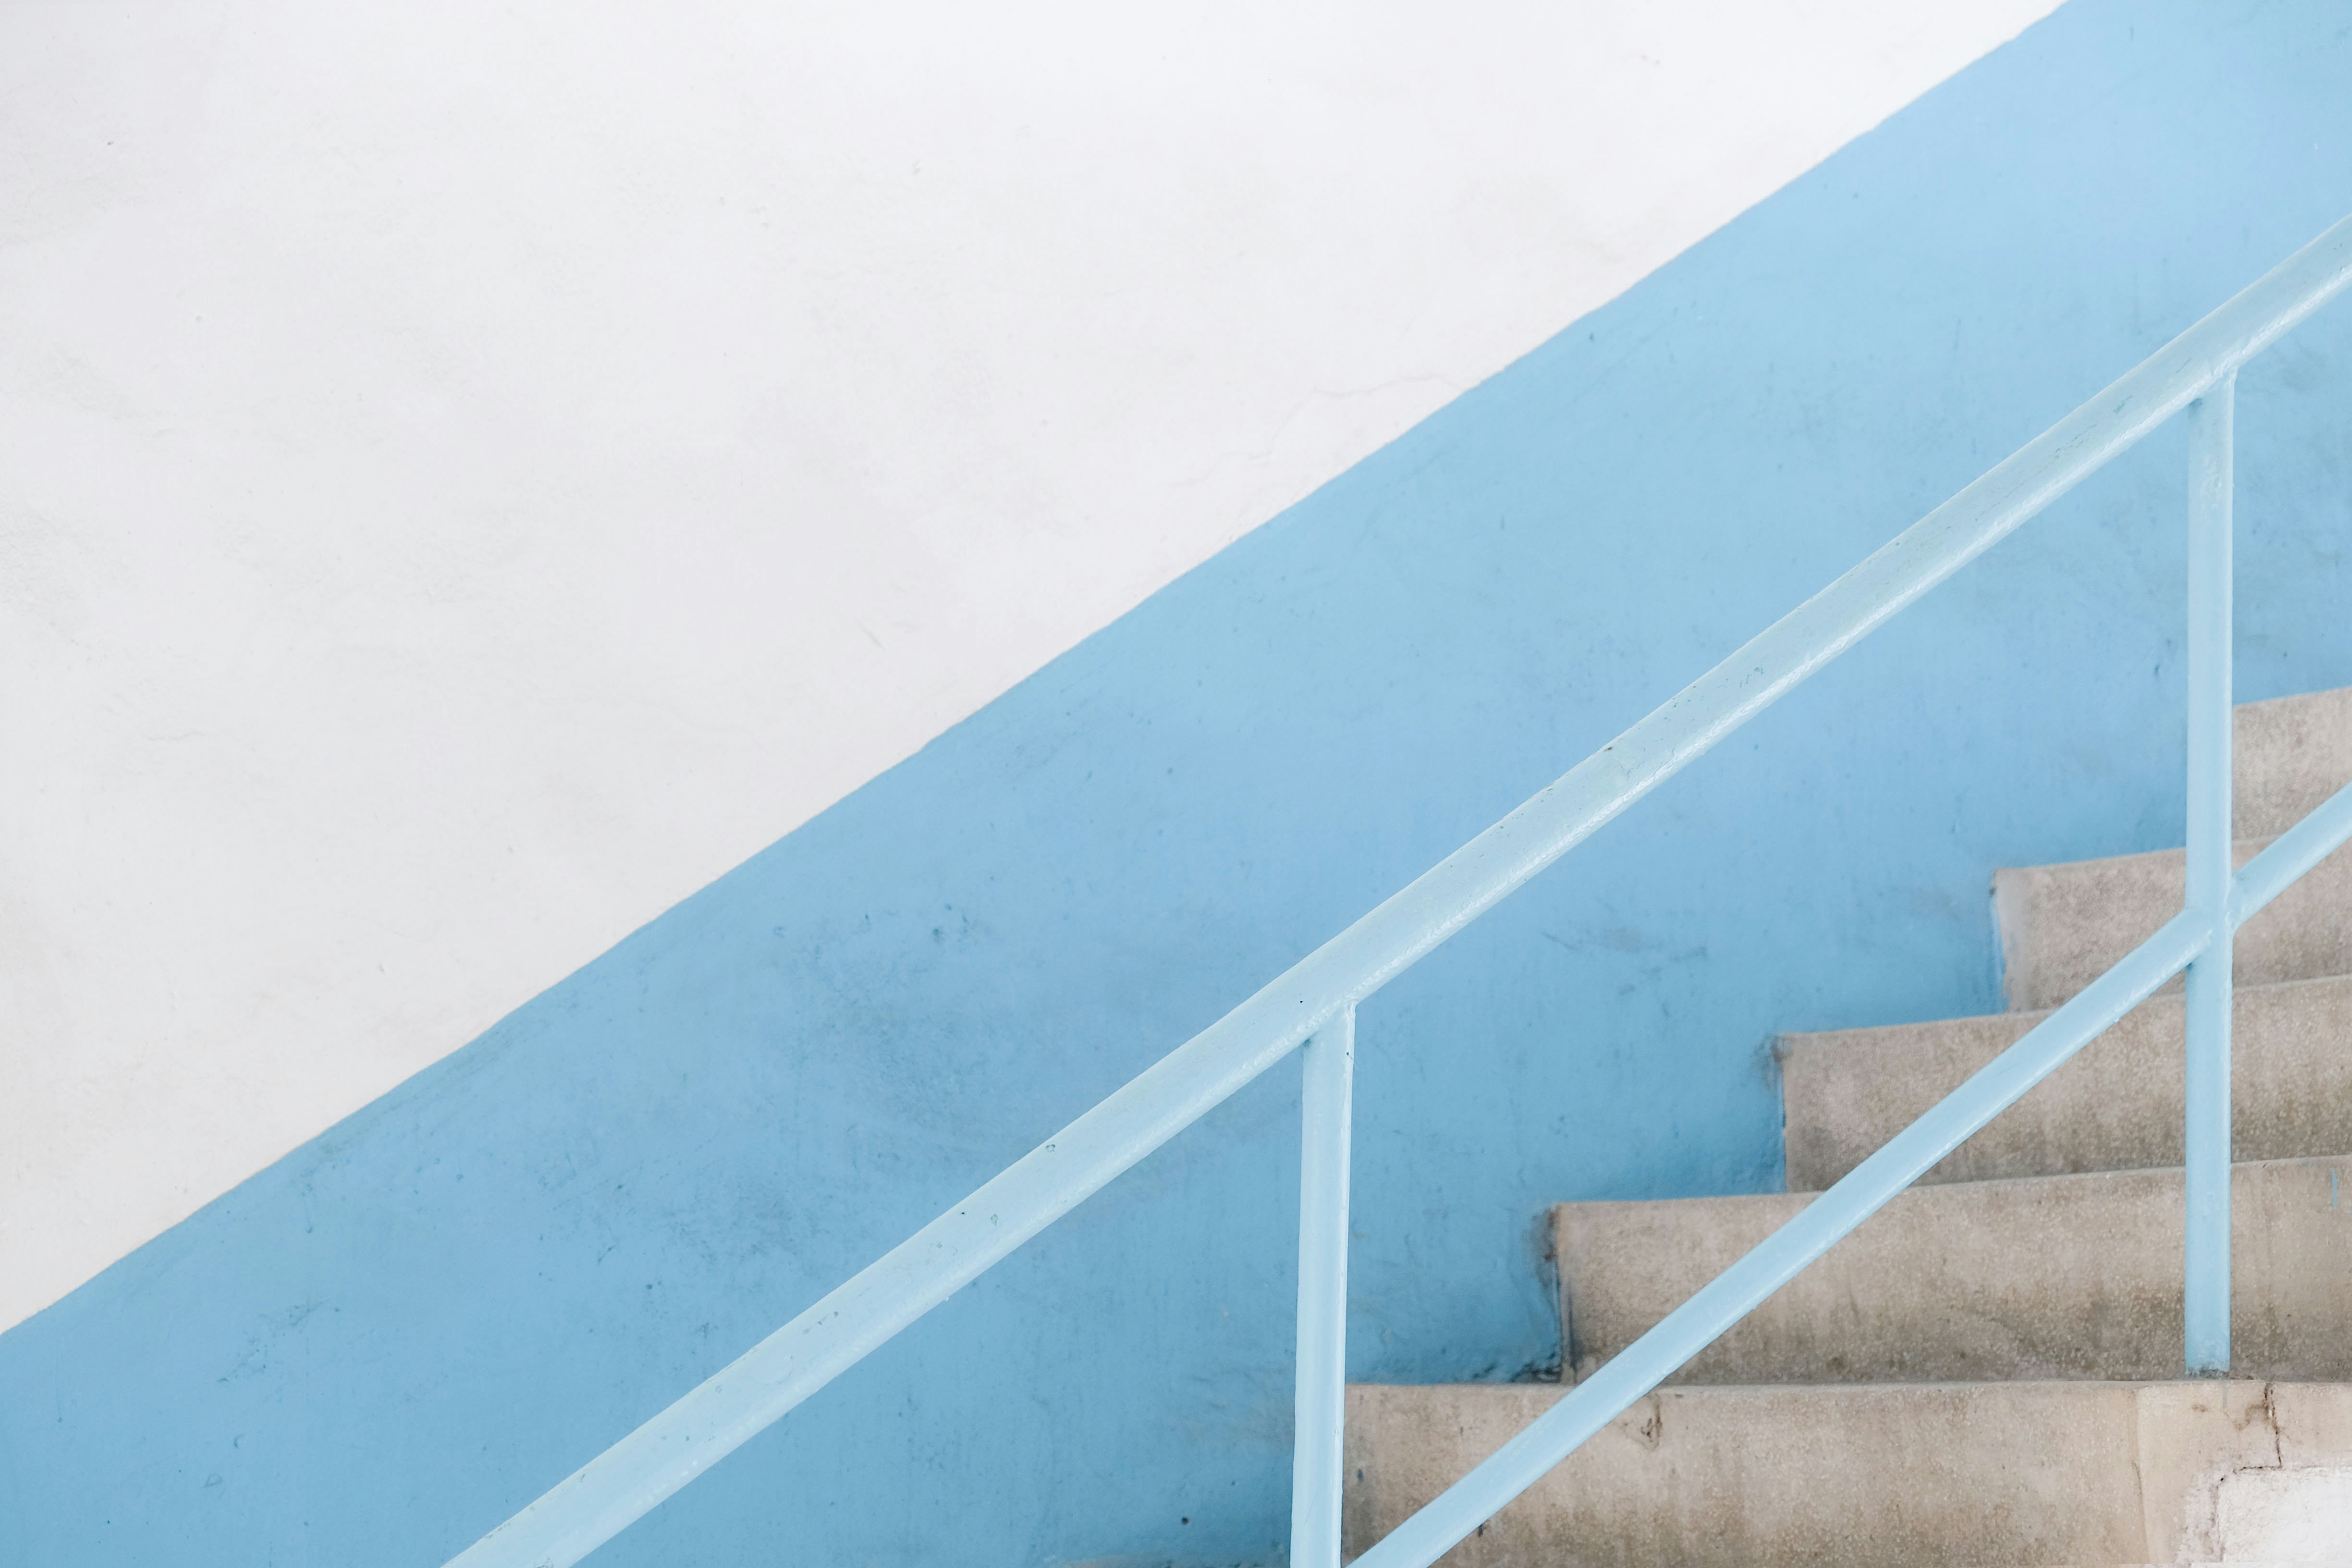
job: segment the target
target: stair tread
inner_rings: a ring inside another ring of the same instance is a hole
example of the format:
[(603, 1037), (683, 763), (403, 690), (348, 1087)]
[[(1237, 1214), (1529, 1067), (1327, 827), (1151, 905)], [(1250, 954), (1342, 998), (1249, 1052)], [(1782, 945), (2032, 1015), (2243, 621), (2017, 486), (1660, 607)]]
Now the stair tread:
[[(1776, 1568), (1777, 1564), (2101, 1563), (2247, 1559), (2283, 1543), (2256, 1507), (2265, 1488), (2336, 1488), (2352, 1466), (2352, 1384), (2285, 1384), (2235, 1380), (1670, 1386), (1644, 1397), (1446, 1559), (1465, 1568), (1540, 1562), (1553, 1568), (1675, 1560), (1696, 1568)], [(1357, 1385), (1349, 1391), (1347, 1551), (1361, 1552), (1569, 1392), (1558, 1384), (1455, 1384), (1418, 1387)]]
[(2233, 832), (2242, 838), (2265, 837), (2284, 831), (2352, 778), (2352, 688), (2341, 688), (2239, 705), (2234, 710)]
[[(2182, 1002), (2172, 993), (2149, 999), (1929, 1172), (1924, 1183), (2150, 1167), (2179, 1163), (2184, 1114)], [(1782, 1036), (1778, 1044), (1784, 1101), (1786, 1179), (1792, 1191), (1827, 1187), (2049, 1015), (2039, 1011)], [(2240, 987), (2233, 1013), (2233, 1146), (2244, 1159), (2273, 1159), (2352, 1150), (2352, 974)]]
[[(1712, 1383), (2160, 1377), (2179, 1365), (2182, 1172), (2176, 1168), (2014, 1178), (1908, 1189), (1692, 1361), (1675, 1381)], [(2352, 1155), (2243, 1163), (2233, 1168), (2233, 1339), (2241, 1374), (2352, 1380)], [(1812, 1194), (1562, 1203), (1552, 1213), (1569, 1368), (1586, 1376), (1812, 1200)]]
[[(2180, 906), (2182, 851), (2168, 850), (1997, 870), (1993, 879), (2007, 996), (2013, 1009), (2032, 1010), (2061, 1004), (2151, 933)], [(2240, 864), (2352, 780), (2352, 687), (2243, 704), (2235, 710), (2232, 822)], [(2352, 851), (2315, 871), (2241, 933), (2237, 973), (2248, 984), (2352, 972)]]
[[(2127, 954), (2183, 907), (2185, 855), (2173, 849), (2048, 866), (2002, 868), (1993, 875), (1993, 898), (2003, 963), (2003, 989), (2011, 1010), (2029, 1011), (2060, 1005)], [(2233, 972), (2241, 984), (2256, 984), (2352, 973), (2352, 845), (2326, 858), (2239, 930), (2233, 950)], [(2242, 866), (2267, 840), (2246, 840), (2236, 845), (2236, 863)]]
[[(2352, 1513), (2352, 848), (2347, 847), (2246, 924), (2236, 943), (2233, 1380), (2180, 1381), (2182, 1005), (2176, 990), (2142, 1005), (1447, 1555), (1449, 1564), (1852, 1564), (2069, 1565), (2315, 1559), (2306, 1550), (2310, 1519)], [(2183, 854), (2173, 850), (1995, 872), (2008, 1014), (1785, 1036), (1780, 1041), (1789, 1194), (1558, 1205), (1550, 1214), (1570, 1375), (1590, 1373), (2152, 932), (2180, 908)], [(1346, 1551), (1359, 1553), (1567, 1393), (1559, 1384), (1349, 1387)], [(2352, 778), (2352, 687), (2242, 705), (2236, 710), (2233, 816), (2240, 865)]]

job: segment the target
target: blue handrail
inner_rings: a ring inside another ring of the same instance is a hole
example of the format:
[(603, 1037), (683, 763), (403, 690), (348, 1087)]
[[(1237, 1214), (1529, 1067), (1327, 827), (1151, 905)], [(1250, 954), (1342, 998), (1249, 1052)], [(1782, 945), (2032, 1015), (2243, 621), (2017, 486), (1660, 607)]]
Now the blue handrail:
[(446, 1568), (567, 1568), (1309, 1039), (1301, 1196), (1298, 1430), (1294, 1478), (1294, 1568), (1338, 1568), (1349, 1084), (1357, 1004), (1751, 718), (2171, 416), (2211, 394), (2192, 438), (2190, 907), (1358, 1561), (1367, 1568), (1423, 1568), (2184, 966), (2191, 970), (2189, 1356), (2193, 1370), (2227, 1368), (2228, 986), (2230, 934), (2248, 916), (2352, 835), (2352, 786), (2322, 806), (2231, 879), (2229, 875), (2229, 397), (2236, 369), (2352, 283), (2352, 217), (2345, 219), (1944, 503), (1552, 784), (1016, 1163), (452, 1559)]

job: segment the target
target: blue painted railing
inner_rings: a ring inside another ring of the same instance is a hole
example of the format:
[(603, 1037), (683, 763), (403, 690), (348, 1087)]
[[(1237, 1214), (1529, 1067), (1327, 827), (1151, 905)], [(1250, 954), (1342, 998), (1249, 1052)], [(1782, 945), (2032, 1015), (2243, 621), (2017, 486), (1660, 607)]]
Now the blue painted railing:
[(1339, 1556), (1349, 1138), (1355, 1007), (1382, 985), (1733, 731), (2185, 407), (2190, 423), (2187, 905), (2181, 913), (1356, 1562), (1363, 1568), (1424, 1568), (2177, 973), (2188, 969), (2186, 1366), (2195, 1373), (2228, 1371), (2231, 964), (2234, 930), (2352, 835), (2352, 785), (2231, 874), (2231, 415), (2237, 369), (2352, 282), (2352, 218), (2347, 218), (1883, 547), (1550, 785), (857, 1275), (615, 1444), (452, 1561), (447, 1568), (565, 1568), (588, 1553), (1283, 1058), (1306, 1046), (1292, 1556), (1293, 1568), (1337, 1568)]

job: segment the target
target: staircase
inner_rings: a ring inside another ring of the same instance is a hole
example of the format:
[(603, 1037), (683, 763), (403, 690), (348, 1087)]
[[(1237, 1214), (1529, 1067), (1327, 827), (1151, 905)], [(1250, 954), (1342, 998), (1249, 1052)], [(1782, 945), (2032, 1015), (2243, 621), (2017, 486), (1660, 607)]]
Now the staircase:
[[(2247, 710), (2243, 820), (2231, 820), (2232, 471), (2237, 371), (2352, 283), (2352, 217), (2344, 218), (1166, 1056), (460, 1552), (449, 1568), (569, 1568), (1294, 1051), (1302, 1056), (1299, 1266), (1290, 1556), (1298, 1568), (1338, 1568), (1349, 1539), (1377, 1568), (1425, 1568), (1461, 1545), (1467, 1562), (2108, 1563), (2186, 1554), (2328, 1560), (2310, 1538), (2352, 1519), (2352, 1399), (2337, 1373), (2336, 1123), (2304, 1102), (2292, 1062), (2320, 1072), (2333, 990), (2242, 997), (2241, 1010), (2282, 1009), (2274, 1037), (2318, 1043), (2260, 1050), (2242, 1121), (2321, 1131), (2275, 1146), (2281, 1167), (2245, 1174), (2244, 1309), (2263, 1320), (2235, 1365), (2261, 1382), (2162, 1382), (2168, 1331), (2189, 1366), (2230, 1368), (2231, 972), (2269, 986), (2348, 974), (2342, 871), (2294, 887), (2352, 839), (2352, 784), (2281, 832), (2292, 806), (2352, 773), (2352, 722), (2343, 693)], [(1348, 1389), (1345, 1384), (1349, 1137), (1356, 1015), (1388, 982), (2176, 414), (2188, 434), (2187, 823), (2191, 858), (2150, 856), (2004, 877), (1999, 889), (2014, 1005), (2015, 1040), (1977, 1073), (2003, 1025), (1980, 1022), (1795, 1042), (1789, 1051), (1792, 1188), (1851, 1169), (1818, 1196), (1564, 1207), (1556, 1220), (1574, 1388)], [(2179, 1150), (2186, 1242), (2172, 1248), (2160, 1207)], [(2041, 1162), (1999, 1163), (2039, 1116)], [(2173, 1083), (2171, 1121), (2126, 1106)], [(2078, 1056), (2144, 1003), (2146, 1017), (2084, 1062)], [(1934, 1108), (1888, 1137), (1905, 1094)], [(2187, 973), (2186, 1005), (2168, 1015), (2165, 982)], [(2082, 1089), (2103, 1072), (2122, 1081), (2113, 1100)], [(1683, 1300), (1718, 1259), (1738, 1259)]]
[[(2184, 1007), (2178, 980), (2052, 1076), (1443, 1559), (1462, 1565), (1821, 1565), (2352, 1563), (2352, 847), (2347, 846), (2242, 927), (2235, 948), (2231, 1378), (2182, 1381)], [(2164, 923), (2182, 904), (2183, 853), (2175, 851), (1995, 873), (2008, 1014), (1783, 1037), (1786, 1194), (1559, 1205), (1552, 1213), (1568, 1377), (1582, 1380)], [(1564, 1385), (1351, 1386), (1347, 1403), (1345, 1536), (1349, 1555), (1364, 1551), (1565, 1394)], [(2352, 689), (2237, 708), (2233, 826), (2240, 863), (2352, 777)]]

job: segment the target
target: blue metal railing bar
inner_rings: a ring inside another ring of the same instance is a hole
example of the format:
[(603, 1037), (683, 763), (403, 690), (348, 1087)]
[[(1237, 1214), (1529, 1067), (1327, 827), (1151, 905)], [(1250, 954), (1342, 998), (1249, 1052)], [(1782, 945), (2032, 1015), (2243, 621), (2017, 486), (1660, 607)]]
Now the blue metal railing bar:
[(2342, 221), (1931, 512), (1565, 774), (878, 1260), (623, 1438), (449, 1563), (448, 1568), (567, 1568), (1289, 1053), (1793, 688), (2179, 411), (2352, 282), (2352, 217)]
[(2239, 871), (2231, 885), (2231, 925), (2242, 926), (2352, 837), (2352, 786), (2347, 786), (2270, 843)]
[(2186, 979), (2184, 1173), (2185, 1194), (2183, 1339), (2185, 1365), (2191, 1373), (2226, 1373), (2231, 1364), (2231, 1038), (2234, 955), (2227, 910), (2233, 880), (2231, 801), (2234, 371), (2188, 408), (2187, 736), (2185, 907), (2215, 925), (2221, 934), (2189, 963)]
[(2294, 846), (2283, 836), (2237, 877), (2236, 920), (2219, 923), (2206, 910), (2186, 910), (1813, 1201), (1811, 1205), (1622, 1351), (1474, 1469), (1355, 1561), (1355, 1568), (1426, 1568), (1987, 1123), (2192, 962), (2268, 900), (2248, 896), (2257, 887), (2282, 888), (2352, 836), (2352, 786), (2347, 786), (2305, 821)]
[(1345, 1338), (1351, 1094), (1355, 1014), (1351, 1007), (1307, 1043), (1303, 1055), (1301, 1163), (1296, 1415), (1290, 1568), (1339, 1568), (1345, 1389)]

